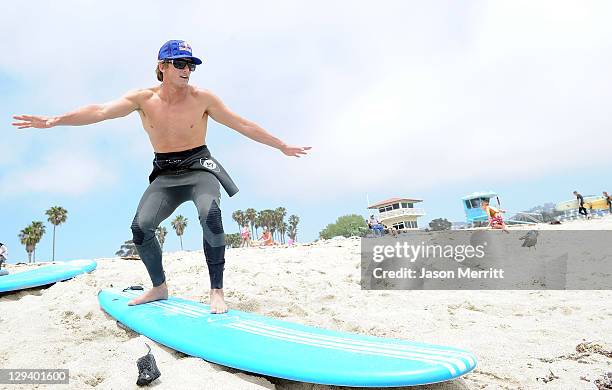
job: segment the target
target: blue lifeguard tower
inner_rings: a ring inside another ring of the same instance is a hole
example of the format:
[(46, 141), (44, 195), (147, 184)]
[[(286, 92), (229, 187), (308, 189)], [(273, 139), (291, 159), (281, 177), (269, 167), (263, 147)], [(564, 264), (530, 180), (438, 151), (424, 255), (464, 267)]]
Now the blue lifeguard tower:
[(481, 203), (486, 200), (490, 202), (491, 198), (496, 198), (499, 204), (498, 194), (492, 191), (488, 191), (484, 192), (475, 192), (461, 198), (466, 216), (466, 222), (474, 227), (488, 222), (488, 218), (485, 211), (481, 209)]
[[(485, 192), (475, 192), (461, 198), (466, 216), (466, 220), (467, 224), (476, 227), (488, 224), (488, 217), (485, 211), (481, 207), (482, 201), (487, 201), (491, 204), (491, 199), (495, 199), (496, 207), (501, 208), (501, 204), (497, 193), (492, 191), (487, 191)], [(525, 212), (516, 212), (512, 213), (508, 212), (509, 215), (514, 215), (514, 217), (506, 219), (505, 222), (509, 224), (533, 224), (542, 223), (542, 217), (541, 213)]]

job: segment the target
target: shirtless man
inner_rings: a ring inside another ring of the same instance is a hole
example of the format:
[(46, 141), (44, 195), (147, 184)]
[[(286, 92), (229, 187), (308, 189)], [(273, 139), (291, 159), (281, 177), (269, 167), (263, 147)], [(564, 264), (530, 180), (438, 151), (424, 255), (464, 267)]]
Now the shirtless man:
[(12, 116), (17, 121), (12, 124), (20, 129), (31, 128), (50, 128), (56, 126), (81, 126), (121, 117), (137, 111), (155, 152), (154, 169), (150, 177), (150, 184), (141, 199), (131, 227), (135, 245), (152, 281), (152, 289), (129, 302), (130, 306), (168, 298), (168, 291), (162, 264), (162, 253), (154, 231), (160, 223), (171, 215), (179, 205), (189, 200), (195, 202), (203, 232), (203, 245), (211, 282), (210, 303), (212, 313), (228, 312), (223, 293), (223, 278), (225, 241), (219, 205), (221, 183), (231, 197), (238, 190), (218, 162), (212, 158), (205, 144), (208, 117), (235, 130), (256, 141), (278, 149), (287, 156), (301, 157), (310, 147), (289, 146), (256, 124), (239, 116), (226, 107), (220, 99), (209, 91), (189, 85), (190, 74), (203, 62), (193, 55), (190, 45), (181, 40), (172, 40), (165, 43), (159, 51), (156, 73), (161, 85), (129, 92), (117, 100), (102, 104), (92, 104), (63, 115), (50, 117), (29, 115)]

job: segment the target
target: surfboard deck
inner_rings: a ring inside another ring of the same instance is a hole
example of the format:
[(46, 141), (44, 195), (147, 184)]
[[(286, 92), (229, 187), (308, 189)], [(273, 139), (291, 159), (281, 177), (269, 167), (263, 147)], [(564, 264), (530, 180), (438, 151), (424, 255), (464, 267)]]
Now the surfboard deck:
[[(584, 205), (586, 209), (604, 210), (608, 210), (607, 200), (602, 196), (585, 196), (584, 199)], [(578, 202), (576, 198), (572, 200), (565, 201), (556, 204), (555, 209), (558, 211), (567, 211), (575, 209), (578, 209)]]
[(476, 358), (470, 353), (460, 349), (323, 329), (280, 320), (246, 312), (232, 310), (224, 314), (211, 314), (209, 305), (173, 297), (168, 299), (135, 306), (128, 306), (127, 302), (142, 293), (131, 290), (105, 289), (98, 293), (99, 304), (104, 311), (128, 328), (172, 349), (222, 365), (259, 374), (298, 381), (328, 385), (380, 387), (418, 385), (446, 381), (456, 378), (474, 369), (476, 365)]
[(36, 268), (21, 272), (11, 273), (0, 278), (0, 293), (15, 291), (42, 286), (70, 279), (80, 274), (93, 271), (97, 265), (96, 261), (86, 260), (72, 260), (74, 261), (57, 262), (47, 265), (42, 265)]

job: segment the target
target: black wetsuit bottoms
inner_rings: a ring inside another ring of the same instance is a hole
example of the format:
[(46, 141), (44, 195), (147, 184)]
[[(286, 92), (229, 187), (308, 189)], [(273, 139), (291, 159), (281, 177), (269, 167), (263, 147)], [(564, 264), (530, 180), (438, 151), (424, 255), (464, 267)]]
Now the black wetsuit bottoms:
[[(154, 163), (159, 172), (146, 190), (141, 199), (131, 227), (133, 235), (133, 241), (140, 256), (145, 265), (154, 286), (159, 286), (166, 280), (162, 264), (162, 252), (156, 234), (157, 227), (175, 211), (178, 206), (187, 201), (193, 201), (197, 208), (199, 219), (203, 232), (203, 248), (209, 272), (211, 289), (219, 289), (223, 287), (223, 279), (225, 243), (225, 238), (222, 223), (220, 206), (220, 182), (214, 174), (205, 170), (195, 170), (182, 168), (174, 163), (185, 160), (199, 153), (208, 152), (205, 145), (197, 148), (179, 152), (167, 153), (156, 153)], [(169, 164), (170, 168), (163, 167), (164, 162)]]
[(579, 209), (578, 207), (579, 214), (586, 216), (588, 216), (588, 214), (586, 209), (584, 206), (584, 200), (582, 196), (581, 196), (577, 198), (578, 200)]

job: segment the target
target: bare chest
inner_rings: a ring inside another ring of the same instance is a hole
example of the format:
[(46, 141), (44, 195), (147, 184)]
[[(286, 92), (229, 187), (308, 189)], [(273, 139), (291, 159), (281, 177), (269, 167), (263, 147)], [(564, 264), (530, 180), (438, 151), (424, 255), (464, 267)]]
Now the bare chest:
[(171, 150), (183, 148), (193, 145), (197, 146), (203, 144), (206, 132), (207, 116), (205, 112), (205, 108), (194, 99), (185, 99), (184, 101), (174, 104), (169, 104), (159, 99), (150, 99), (147, 103), (142, 105), (139, 111), (143, 126), (156, 150)]

